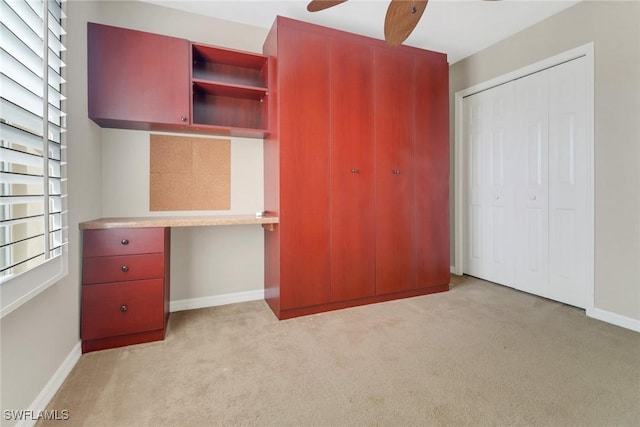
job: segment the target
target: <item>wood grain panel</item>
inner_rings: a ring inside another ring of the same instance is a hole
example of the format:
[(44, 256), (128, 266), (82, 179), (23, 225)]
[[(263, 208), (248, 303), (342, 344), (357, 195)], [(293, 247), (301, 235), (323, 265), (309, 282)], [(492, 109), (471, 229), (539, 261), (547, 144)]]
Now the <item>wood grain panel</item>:
[(163, 252), (164, 244), (164, 228), (114, 228), (112, 229), (91, 229), (83, 230), (83, 257), (89, 257), (137, 254)]
[(279, 133), (280, 145), (280, 181), (281, 207), (280, 218), (281, 258), (281, 308), (301, 307), (326, 303), (330, 298), (330, 270), (329, 225), (327, 219), (327, 210), (329, 203), (329, 52), (327, 39), (317, 34), (280, 27), (278, 35), (278, 64), (279, 82), (287, 82), (279, 87), (280, 125)]
[(427, 53), (416, 57), (416, 79), (415, 140), (416, 186), (415, 197), (416, 219), (415, 223), (416, 287), (428, 287), (450, 284), (449, 173), (449, 119), (448, 65), (443, 55)]
[(375, 253), (374, 200), (375, 151), (373, 129), (373, 49), (346, 39), (333, 39), (331, 46), (331, 122), (331, 197), (330, 210), (331, 232), (331, 301), (342, 301), (375, 295)]
[(163, 279), (154, 279), (133, 282), (101, 284), (83, 287), (82, 300), (81, 333), (82, 339), (86, 340), (162, 329), (164, 325)]
[(414, 287), (414, 169), (412, 160), (414, 131), (414, 100), (413, 93), (414, 69), (413, 56), (407, 54), (386, 49), (376, 49), (374, 67), (376, 170), (376, 292), (377, 295), (410, 289)]
[(128, 281), (152, 278), (160, 278), (164, 276), (165, 260), (165, 255), (162, 253), (155, 253), (151, 254), (132, 255), (86, 258), (83, 260), (82, 281), (84, 285), (118, 281)]
[[(189, 114), (190, 73), (189, 68), (189, 44), (188, 40), (98, 24), (88, 23), (88, 107), (89, 117), (99, 123), (113, 121), (135, 122), (148, 124), (157, 123), (180, 125), (188, 124)], [(182, 121), (182, 116), (186, 117), (186, 121)]]

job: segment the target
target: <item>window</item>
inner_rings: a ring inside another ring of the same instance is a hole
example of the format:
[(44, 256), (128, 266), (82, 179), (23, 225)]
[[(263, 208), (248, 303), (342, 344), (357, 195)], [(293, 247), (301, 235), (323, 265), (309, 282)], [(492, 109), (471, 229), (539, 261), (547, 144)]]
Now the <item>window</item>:
[(65, 129), (64, 98), (62, 91), (64, 81), (62, 77), (64, 44), (63, 14), (61, 0), (0, 0), (1, 33), (0, 38), (0, 179), (0, 289), (1, 315), (4, 316), (66, 274), (67, 229), (65, 145), (62, 137)]

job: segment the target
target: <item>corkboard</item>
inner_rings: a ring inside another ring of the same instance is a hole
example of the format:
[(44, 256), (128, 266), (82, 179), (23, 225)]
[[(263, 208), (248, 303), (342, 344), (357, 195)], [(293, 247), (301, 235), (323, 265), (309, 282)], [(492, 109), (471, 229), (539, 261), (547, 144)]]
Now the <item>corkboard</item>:
[(230, 210), (230, 140), (150, 134), (150, 211), (214, 210)]

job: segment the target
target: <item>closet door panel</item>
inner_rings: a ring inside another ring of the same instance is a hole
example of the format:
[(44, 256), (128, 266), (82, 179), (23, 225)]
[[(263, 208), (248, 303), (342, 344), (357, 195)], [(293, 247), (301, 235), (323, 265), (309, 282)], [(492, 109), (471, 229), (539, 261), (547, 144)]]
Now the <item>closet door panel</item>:
[(488, 195), (486, 202), (488, 208), (487, 223), (488, 229), (487, 250), (489, 264), (487, 273), (490, 280), (503, 284), (513, 283), (515, 274), (514, 253), (515, 240), (513, 235), (514, 227), (514, 184), (513, 180), (514, 164), (511, 160), (514, 156), (516, 149), (513, 126), (514, 108), (514, 83), (507, 83), (496, 88), (490, 92), (489, 105), (487, 112), (486, 145), (487, 187)]
[(448, 116), (449, 112), (448, 73), (448, 64), (438, 55), (424, 55), (415, 57), (416, 75), (415, 88), (415, 139), (414, 154), (415, 176), (415, 237), (416, 271), (415, 286), (419, 288), (448, 284), (450, 280), (449, 191), (449, 133)]
[[(279, 80), (286, 83), (279, 86), (280, 115), (288, 119), (280, 121), (280, 191), (281, 283), (281, 306), (283, 310), (327, 303), (330, 299), (330, 262), (328, 209), (329, 203), (329, 96), (329, 44), (327, 39), (320, 34), (283, 27), (278, 30), (278, 66)], [(299, 107), (304, 102), (304, 108)]]
[(549, 226), (550, 240), (549, 296), (556, 300), (583, 308), (586, 304), (586, 291), (585, 287), (587, 266), (585, 231), (587, 227), (586, 211), (587, 181), (586, 115), (585, 111), (586, 95), (586, 83), (585, 58), (579, 58), (549, 70), (550, 105), (549, 114)]
[(413, 92), (414, 70), (413, 57), (404, 53), (381, 48), (375, 50), (374, 63), (374, 98), (376, 174), (375, 192), (376, 198), (376, 295), (384, 294), (414, 288), (414, 172), (412, 160), (413, 154), (414, 120), (414, 101)]
[(516, 206), (517, 205), (516, 223), (518, 245), (517, 272), (515, 287), (524, 291), (546, 296), (548, 289), (549, 230), (548, 213), (549, 204), (548, 197), (548, 152), (549, 148), (548, 131), (548, 74), (546, 70), (515, 81), (517, 105), (516, 112), (518, 154), (515, 180), (518, 186)]
[(513, 236), (514, 194), (515, 190), (513, 176), (515, 166), (513, 160), (516, 153), (513, 123), (513, 106), (514, 98), (513, 83), (508, 83), (495, 88), (472, 96), (465, 101), (465, 111), (471, 114), (469, 120), (465, 125), (465, 144), (468, 155), (467, 182), (468, 229), (467, 262), (465, 272), (500, 284), (510, 284), (514, 282), (515, 270), (514, 250), (515, 240)]
[(370, 296), (375, 294), (374, 162), (373, 113), (373, 53), (370, 47), (344, 39), (335, 38), (331, 45), (331, 194), (330, 212), (331, 232), (331, 301), (342, 301)]
[(470, 96), (464, 100), (464, 137), (465, 167), (466, 173), (464, 187), (466, 191), (465, 195), (466, 219), (465, 225), (466, 244), (464, 252), (465, 256), (464, 264), (466, 273), (476, 277), (485, 277), (485, 236), (486, 228), (483, 224), (485, 216), (483, 202), (486, 198), (484, 171), (484, 124), (483, 120), (487, 97), (485, 92)]

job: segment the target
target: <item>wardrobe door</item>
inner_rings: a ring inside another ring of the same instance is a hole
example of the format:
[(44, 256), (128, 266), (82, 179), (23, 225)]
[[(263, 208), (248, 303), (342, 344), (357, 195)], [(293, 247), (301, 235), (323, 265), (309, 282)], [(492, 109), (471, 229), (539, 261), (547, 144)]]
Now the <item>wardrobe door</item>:
[(331, 239), (331, 301), (342, 301), (371, 296), (375, 293), (374, 167), (373, 120), (373, 53), (371, 47), (342, 38), (332, 40), (330, 57), (331, 73), (331, 122), (331, 200), (330, 207)]
[(329, 124), (330, 117), (329, 90), (329, 43), (326, 37), (318, 33), (282, 26), (278, 31), (278, 63), (280, 123), (279, 130), (280, 158), (280, 221), (281, 269), (280, 274), (281, 310), (324, 304), (330, 301), (330, 262), (328, 209), (329, 205)]
[(415, 57), (416, 65), (415, 98), (415, 145), (414, 149), (415, 179), (415, 223), (416, 287), (421, 288), (450, 284), (449, 190), (449, 133), (448, 116), (449, 112), (448, 73), (448, 64), (445, 57), (441, 55), (426, 54)]
[(414, 288), (414, 173), (413, 164), (414, 108), (413, 86), (414, 78), (414, 61), (411, 55), (389, 49), (377, 48), (374, 55), (374, 115), (376, 170), (375, 190), (376, 204), (375, 212), (376, 234), (376, 294), (385, 294)]

